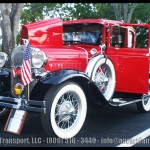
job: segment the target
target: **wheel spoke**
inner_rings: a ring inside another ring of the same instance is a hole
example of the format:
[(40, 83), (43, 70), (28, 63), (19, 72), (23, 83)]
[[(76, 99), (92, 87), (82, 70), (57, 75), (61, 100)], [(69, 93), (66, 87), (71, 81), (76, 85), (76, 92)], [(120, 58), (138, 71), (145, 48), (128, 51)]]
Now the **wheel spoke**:
[[(78, 107), (78, 103), (76, 103), (75, 105), (74, 103), (74, 108), (79, 108)], [(77, 110), (78, 109), (76, 109), (76, 110)]]
[(67, 93), (67, 99), (66, 100), (70, 101), (71, 99), (71, 94), (69, 93)]
[(106, 66), (102, 65), (103, 66), (99, 66), (97, 69), (95, 76), (95, 82), (98, 87), (99, 87), (100, 91), (104, 94), (107, 89), (107, 87), (109, 83), (110, 79), (109, 81), (110, 76), (108, 72), (108, 68), (107, 70)]
[(65, 123), (63, 120), (61, 127), (63, 129), (64, 129)]
[(68, 119), (68, 129), (69, 127), (69, 123), (70, 121)]
[(77, 116), (78, 112), (79, 106), (78, 98), (76, 94), (72, 92), (68, 92), (61, 96), (56, 106), (55, 111), (55, 118), (57, 126), (62, 129), (69, 128), (75, 121), (78, 115)]
[(56, 120), (56, 123), (59, 127), (59, 124), (63, 121), (59, 118), (57, 122)]

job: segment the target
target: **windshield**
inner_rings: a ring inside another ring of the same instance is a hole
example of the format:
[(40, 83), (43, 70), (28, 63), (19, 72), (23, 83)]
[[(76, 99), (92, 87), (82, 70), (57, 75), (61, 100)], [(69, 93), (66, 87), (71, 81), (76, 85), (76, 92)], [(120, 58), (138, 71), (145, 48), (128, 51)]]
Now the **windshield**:
[(101, 24), (93, 23), (88, 23), (86, 24), (78, 24), (64, 25), (63, 40), (63, 42), (78, 42), (92, 44), (100, 44), (101, 38), (102, 40), (102, 26)]

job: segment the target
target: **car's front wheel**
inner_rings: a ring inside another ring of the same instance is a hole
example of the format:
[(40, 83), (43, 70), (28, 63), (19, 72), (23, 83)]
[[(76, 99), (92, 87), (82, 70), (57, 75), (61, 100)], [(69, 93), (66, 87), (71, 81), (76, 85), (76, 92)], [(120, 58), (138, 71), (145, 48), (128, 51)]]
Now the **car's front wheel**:
[(87, 105), (86, 98), (84, 92), (81, 87), (77, 84), (73, 82), (66, 82), (48, 91), (44, 99), (46, 102), (46, 114), (42, 113), (41, 118), (42, 125), (44, 129), (49, 136), (57, 136), (63, 139), (66, 139), (74, 137), (80, 130), (82, 127), (85, 121), (87, 110)]

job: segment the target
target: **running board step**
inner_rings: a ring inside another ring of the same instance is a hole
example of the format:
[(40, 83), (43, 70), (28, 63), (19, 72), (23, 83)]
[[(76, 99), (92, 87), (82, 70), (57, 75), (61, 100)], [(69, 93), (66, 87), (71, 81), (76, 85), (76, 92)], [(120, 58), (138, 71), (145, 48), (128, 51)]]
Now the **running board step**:
[(134, 100), (130, 98), (114, 98), (110, 100), (109, 103), (110, 105), (115, 106), (122, 106), (134, 103), (142, 101), (142, 99), (138, 99)]

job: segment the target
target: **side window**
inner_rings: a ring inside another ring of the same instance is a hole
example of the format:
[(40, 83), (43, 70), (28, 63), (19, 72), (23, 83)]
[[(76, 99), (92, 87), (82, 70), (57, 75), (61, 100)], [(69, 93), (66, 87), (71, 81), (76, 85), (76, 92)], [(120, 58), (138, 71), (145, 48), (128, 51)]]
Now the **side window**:
[(136, 32), (136, 48), (148, 48), (148, 36), (149, 32), (148, 34), (148, 28), (147, 27), (137, 26), (139, 27), (134, 27)]
[(121, 48), (126, 47), (126, 42), (127, 44), (126, 39), (126, 30), (128, 29), (121, 27), (115, 27), (117, 26), (111, 28), (111, 40), (110, 45), (113, 47), (123, 47)]
[(113, 26), (111, 27), (110, 40), (110, 46), (114, 47), (123, 48), (148, 48), (148, 37), (149, 33), (148, 32), (148, 28), (144, 26)]

